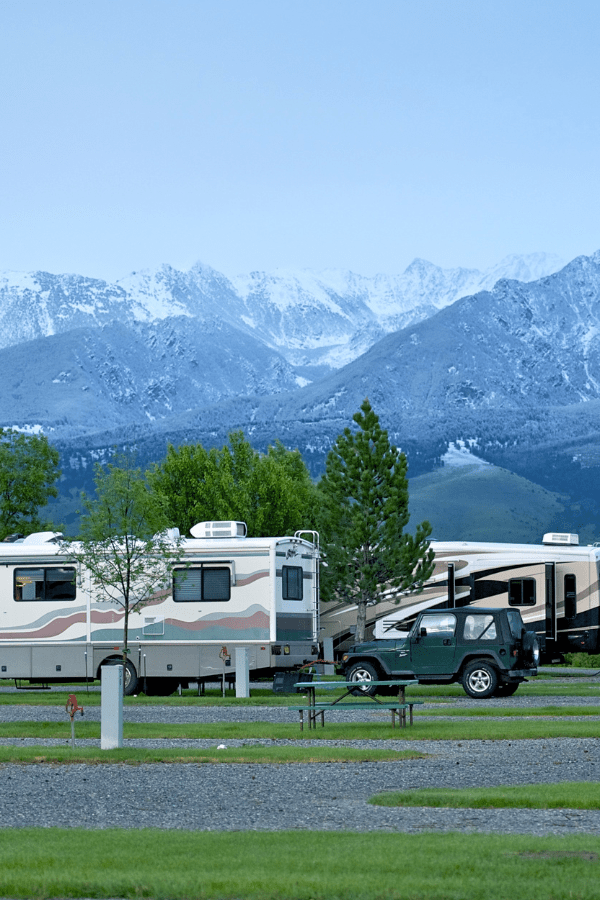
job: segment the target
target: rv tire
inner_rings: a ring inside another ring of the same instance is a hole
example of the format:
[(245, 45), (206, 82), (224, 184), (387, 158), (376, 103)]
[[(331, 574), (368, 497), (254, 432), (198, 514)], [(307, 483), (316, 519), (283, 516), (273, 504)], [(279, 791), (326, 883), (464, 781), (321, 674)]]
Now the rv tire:
[(498, 687), (498, 675), (496, 669), (486, 660), (476, 660), (467, 665), (462, 676), (462, 684), (465, 691), (470, 697), (477, 699), (486, 699), (494, 695)]
[[(123, 691), (124, 696), (130, 696), (138, 693), (141, 687), (141, 683), (136, 671), (135, 667), (131, 661), (127, 660), (124, 670)], [(123, 665), (123, 658), (111, 658), (103, 662), (102, 666), (111, 665), (109, 666)]]
[(173, 694), (177, 688), (179, 683), (179, 679), (164, 677), (149, 677), (141, 680), (140, 690), (141, 688), (147, 696), (169, 696)]

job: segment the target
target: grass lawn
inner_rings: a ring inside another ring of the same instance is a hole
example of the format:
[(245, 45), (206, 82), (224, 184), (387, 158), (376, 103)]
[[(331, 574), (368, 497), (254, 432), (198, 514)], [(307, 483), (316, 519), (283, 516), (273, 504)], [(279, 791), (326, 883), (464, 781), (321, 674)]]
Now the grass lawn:
[(574, 809), (600, 809), (600, 785), (596, 782), (564, 782), (556, 784), (543, 784), (461, 789), (425, 789), (400, 792), (384, 792), (373, 797), (370, 801), (373, 805), (392, 807), (400, 806), (450, 808), (516, 808), (549, 809), (559, 808)]
[(96, 831), (45, 829), (15, 829), (0, 831), (0, 895), (15, 898), (85, 897), (92, 898), (153, 898), (157, 900), (361, 900), (535, 900), (596, 900), (598, 893), (600, 838), (595, 836), (546, 837), (446, 834), (408, 834), (333, 832), (161, 832), (150, 830), (116, 830)]
[(500, 707), (496, 706), (492, 707), (483, 705), (475, 707), (436, 707), (429, 710), (426, 706), (424, 710), (415, 708), (414, 716), (471, 717), (522, 717), (560, 717), (591, 716), (600, 717), (600, 706), (564, 705), (545, 705), (537, 707), (526, 707), (512, 708), (508, 705)]
[[(594, 720), (549, 719), (540, 717), (522, 718), (514, 716), (509, 721), (492, 719), (484, 715), (450, 721), (416, 719), (412, 727), (392, 729), (390, 713), (375, 711), (368, 722), (341, 723), (331, 716), (324, 727), (301, 731), (294, 713), (290, 712), (291, 723), (250, 722), (196, 723), (181, 724), (163, 723), (125, 723), (123, 729), (124, 739), (202, 739), (225, 741), (229, 739), (312, 740), (494, 740), (544, 739), (556, 737), (597, 738), (600, 724)], [(0, 723), (0, 738), (50, 738), (70, 740), (71, 734), (70, 720), (65, 715), (65, 722), (8, 722)], [(100, 723), (76, 720), (75, 730), (76, 738), (100, 739)]]
[[(218, 689), (210, 689), (199, 697), (195, 689), (184, 689), (181, 695), (175, 694), (168, 697), (148, 697), (144, 694), (124, 698), (124, 706), (162, 706), (290, 706), (302, 700), (303, 694), (277, 694), (267, 687), (252, 688), (250, 698), (236, 698), (234, 690), (227, 690), (225, 698)], [(0, 705), (32, 705), (65, 706), (69, 693), (75, 693), (79, 703), (85, 706), (100, 706), (101, 696), (98, 687), (88, 692), (85, 685), (66, 686), (64, 690), (26, 690), (14, 691), (12, 682), (0, 681)], [(550, 678), (537, 677), (520, 686), (515, 697), (550, 697), (554, 696), (569, 697), (600, 697), (600, 678), (595, 683), (583, 682), (574, 676), (569, 684), (557, 684)], [(433, 702), (442, 702), (459, 698), (466, 699), (465, 692), (459, 684), (444, 685), (423, 685), (407, 688), (407, 696), (411, 699), (421, 699)], [(322, 688), (316, 692), (318, 698), (328, 700), (340, 695), (343, 690)]]
[(102, 750), (92, 747), (72, 747), (65, 740), (65, 745), (58, 746), (0, 747), (0, 764), (21, 763), (74, 764), (78, 763), (97, 764), (123, 763), (134, 765), (157, 763), (176, 763), (205, 764), (209, 763), (250, 764), (331, 763), (355, 763), (381, 761), (399, 761), (407, 759), (423, 759), (428, 755), (411, 750), (406, 751), (328, 747), (313, 747), (281, 746), (267, 747), (253, 746), (220, 749), (216, 746), (210, 749), (178, 748), (153, 749), (125, 747), (113, 750)]

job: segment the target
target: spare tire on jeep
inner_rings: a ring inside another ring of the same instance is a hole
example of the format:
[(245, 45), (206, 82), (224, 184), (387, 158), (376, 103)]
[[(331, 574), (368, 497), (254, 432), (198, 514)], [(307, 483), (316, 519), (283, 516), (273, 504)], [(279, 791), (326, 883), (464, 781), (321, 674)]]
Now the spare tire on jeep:
[(522, 643), (523, 661), (526, 666), (531, 666), (536, 667), (539, 665), (540, 653), (539, 643), (536, 634), (533, 632), (525, 630), (522, 637)]

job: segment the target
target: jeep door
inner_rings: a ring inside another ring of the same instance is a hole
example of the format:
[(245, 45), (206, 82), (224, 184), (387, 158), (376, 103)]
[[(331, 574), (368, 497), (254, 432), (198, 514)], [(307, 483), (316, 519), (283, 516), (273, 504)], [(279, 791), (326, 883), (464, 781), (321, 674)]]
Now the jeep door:
[(410, 652), (411, 668), (417, 676), (422, 675), (451, 675), (454, 671), (454, 667), (456, 651), (456, 639), (457, 617), (451, 612), (424, 613), (416, 622), (410, 637)]

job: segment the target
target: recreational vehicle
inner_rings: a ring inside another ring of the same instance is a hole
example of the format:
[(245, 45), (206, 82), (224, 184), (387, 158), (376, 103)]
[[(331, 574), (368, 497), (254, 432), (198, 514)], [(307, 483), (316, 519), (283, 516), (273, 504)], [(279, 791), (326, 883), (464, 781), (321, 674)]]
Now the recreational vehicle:
[[(191, 538), (181, 541), (181, 563), (174, 563), (171, 590), (159, 593), (138, 612), (129, 615), (129, 654), (125, 677), (125, 693), (171, 693), (178, 685), (220, 678), (235, 671), (235, 648), (246, 648), (250, 670), (259, 674), (294, 668), (318, 658), (319, 546), (316, 532), (297, 532), (293, 537), (247, 538), (244, 522), (211, 522), (194, 525)], [(70, 559), (59, 534), (39, 533), (17, 542), (0, 544), (0, 678), (33, 683), (92, 681), (100, 677), (100, 666), (122, 662), (123, 610), (94, 590), (89, 573)]]
[[(387, 591), (382, 602), (368, 608), (367, 636), (377, 638), (399, 637), (408, 632), (417, 615), (425, 609), (470, 606), (519, 608), (527, 630), (536, 632), (544, 660), (551, 660), (566, 652), (600, 653), (600, 546), (580, 546), (577, 535), (565, 533), (544, 534), (542, 545), (432, 541), (431, 546), (435, 553), (435, 570), (421, 593), (396, 594)], [(322, 634), (333, 638), (339, 654), (354, 642), (352, 625), (356, 622), (356, 607), (331, 602), (322, 609)]]

